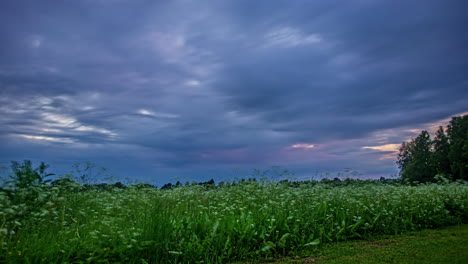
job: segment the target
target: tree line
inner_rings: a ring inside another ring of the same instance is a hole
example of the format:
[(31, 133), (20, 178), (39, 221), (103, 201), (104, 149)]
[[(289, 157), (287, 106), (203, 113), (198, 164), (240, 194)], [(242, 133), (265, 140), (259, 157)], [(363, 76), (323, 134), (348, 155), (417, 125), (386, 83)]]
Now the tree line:
[(397, 163), (400, 170), (400, 175), (403, 180), (409, 183), (420, 183), (444, 181), (464, 180), (468, 181), (468, 115), (459, 116), (453, 117), (445, 129), (441, 125), (432, 140), (428, 131), (424, 130), (416, 137), (407, 142), (403, 142), (399, 150)]

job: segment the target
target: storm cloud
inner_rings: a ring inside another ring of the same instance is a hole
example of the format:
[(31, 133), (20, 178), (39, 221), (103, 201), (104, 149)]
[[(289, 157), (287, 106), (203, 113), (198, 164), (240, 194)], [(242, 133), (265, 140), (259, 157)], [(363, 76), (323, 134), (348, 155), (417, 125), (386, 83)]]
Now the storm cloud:
[(12, 160), (43, 160), (65, 172), (73, 163), (89, 160), (108, 168), (116, 174), (141, 179), (160, 184), (177, 177), (202, 180), (229, 174), (234, 169), (265, 168), (276, 165), (295, 171), (298, 177), (308, 177), (317, 172), (336, 172), (348, 167), (370, 176), (387, 176), (396, 172), (396, 151), (400, 143), (437, 124), (444, 125), (450, 117), (468, 112), (468, 38), (463, 27), (468, 24), (465, 1), (260, 1), (208, 1), (80, 0), (10, 1), (0, 2), (0, 163), (6, 165)]

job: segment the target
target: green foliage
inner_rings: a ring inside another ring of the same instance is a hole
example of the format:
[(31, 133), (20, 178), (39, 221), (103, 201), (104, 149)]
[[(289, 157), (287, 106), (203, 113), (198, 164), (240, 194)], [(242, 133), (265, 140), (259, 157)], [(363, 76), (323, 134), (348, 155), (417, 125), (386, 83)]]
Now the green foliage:
[(44, 184), (51, 180), (44, 179), (55, 174), (46, 173), (46, 170), (49, 166), (42, 162), (40, 164), (37, 168), (33, 169), (31, 160), (26, 160), (21, 163), (14, 161), (11, 162), (11, 167), (12, 173), (10, 176), (10, 180), (6, 182), (16, 188), (25, 189), (31, 187), (35, 185), (39, 185)]
[(464, 115), (466, 116), (453, 117), (448, 126), (447, 131), (448, 136), (450, 140), (450, 148), (448, 157), (450, 161), (450, 165), (453, 175), (454, 179), (468, 180), (468, 115)]
[(2, 247), (15, 238), (15, 235), (21, 231), (24, 224), (29, 222), (32, 216), (34, 216), (46, 214), (48, 209), (51, 204), (50, 202), (57, 194), (59, 190), (50, 188), (47, 184), (51, 180), (46, 180), (47, 177), (54, 175), (45, 171), (49, 167), (42, 162), (37, 168), (33, 168), (31, 161), (26, 160), (21, 163), (15, 161), (11, 162), (11, 172), (4, 188), (0, 188), (0, 246)]
[(433, 153), (431, 159), (432, 164), (434, 167), (437, 174), (447, 175), (445, 176), (451, 175), (450, 161), (449, 158), (450, 146), (449, 139), (444, 130), (442, 126), (440, 126), (436, 133), (436, 135), (433, 141)]
[(401, 172), (402, 179), (408, 182), (420, 182), (420, 183), (432, 181), (434, 175), (434, 168), (431, 162), (432, 161), (431, 156), (432, 141), (428, 132), (424, 130), (418, 137), (414, 139), (410, 142), (402, 145), (400, 149), (400, 154), (401, 160), (400, 164)]
[(432, 264), (436, 263), (443, 264), (464, 264), (468, 262), (468, 225), (457, 225), (442, 229), (411, 232), (403, 235), (387, 236), (383, 238), (368, 240), (357, 240), (342, 242), (331, 244), (323, 249), (319, 254), (308, 254), (307, 259), (292, 259), (289, 261), (274, 262), (283, 264), (290, 263), (312, 263), (340, 264), (344, 263), (349, 264), (364, 264), (387, 263), (414, 264)]
[(27, 209), (23, 213), (25, 214), (33, 211), (35, 208), (40, 206), (45, 203), (48, 195), (44, 192), (45, 185), (51, 181), (45, 179), (55, 174), (45, 172), (49, 166), (42, 162), (40, 164), (37, 168), (33, 168), (32, 161), (26, 160), (21, 163), (14, 161), (11, 162), (11, 173), (9, 176), (9, 180), (6, 181), (6, 187), (3, 191), (13, 205), (21, 206), (22, 205), (26, 205)]
[(397, 163), (400, 169), (400, 174), (403, 180), (410, 183), (416, 183), (435, 182), (434, 176), (439, 175), (439, 180), (441, 176), (446, 179), (459, 180), (468, 180), (468, 115), (463, 116), (453, 117), (450, 123), (447, 127), (447, 135), (441, 125), (438, 130), (434, 139), (432, 141), (427, 131), (422, 131), (418, 137), (408, 142), (403, 142), (400, 148)]
[(17, 214), (32, 204), (14, 204), (9, 197), (0, 190), (0, 263), (185, 263), (224, 263), (247, 259), (284, 256), (321, 247), (331, 242), (359, 238), (366, 238), (380, 234), (397, 234), (412, 230), (449, 225), (468, 221), (468, 185), (453, 183), (442, 185), (397, 186), (384, 184), (380, 181), (349, 181), (332, 180), (321, 182), (268, 182), (246, 181), (242, 183), (217, 187), (200, 185), (182, 186), (166, 190), (143, 186), (129, 186), (125, 188), (83, 189), (69, 192), (66, 186), (76, 184), (67, 181), (57, 185), (46, 185), (42, 190), (48, 202), (36, 206), (29, 214)]

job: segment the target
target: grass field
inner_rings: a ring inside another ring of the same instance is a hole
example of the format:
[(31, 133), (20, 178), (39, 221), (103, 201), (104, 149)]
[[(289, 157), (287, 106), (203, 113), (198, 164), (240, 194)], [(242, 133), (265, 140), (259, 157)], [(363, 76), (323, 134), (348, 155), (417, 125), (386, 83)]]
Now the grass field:
[[(334, 259), (325, 249), (336, 242), (359, 239), (369, 239), (384, 235), (395, 235), (426, 228), (435, 228), (468, 222), (468, 185), (457, 183), (443, 185), (395, 186), (369, 181), (340, 186), (308, 182), (295, 184), (246, 182), (220, 187), (199, 185), (165, 190), (131, 187), (106, 190), (84, 190), (76, 184), (59, 186), (41, 185), (20, 189), (0, 191), (0, 262), (9, 263), (225, 263), (257, 259), (276, 259), (324, 251), (326, 258)], [(367, 254), (372, 245), (362, 241), (362, 254)]]
[(368, 240), (356, 240), (332, 243), (325, 246), (317, 252), (313, 252), (306, 256), (287, 257), (268, 260), (263, 260), (240, 262), (235, 264), (256, 264), (261, 263), (290, 264), (308, 263), (351, 264), (397, 263), (406, 264), (444, 264), (448, 263), (459, 264), (463, 264), (468, 263), (468, 224), (463, 224), (442, 228), (410, 232), (403, 235), (395, 235), (380, 237), (375, 237)]

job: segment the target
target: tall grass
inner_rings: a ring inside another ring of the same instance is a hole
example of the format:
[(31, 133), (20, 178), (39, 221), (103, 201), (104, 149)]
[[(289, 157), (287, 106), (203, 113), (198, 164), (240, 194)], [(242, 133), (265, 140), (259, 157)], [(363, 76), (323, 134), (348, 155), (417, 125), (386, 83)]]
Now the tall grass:
[(323, 184), (300, 184), (294, 187), (279, 183), (246, 182), (238, 185), (219, 188), (207, 188), (203, 186), (182, 187), (169, 190), (160, 190), (153, 188), (116, 188), (106, 191), (89, 190), (84, 192), (77, 186), (54, 187), (43, 185), (32, 201), (14, 202), (6, 190), (0, 191), (0, 262), (12, 263), (223, 263), (245, 259), (292, 254), (329, 242), (371, 236), (375, 234), (397, 234), (416, 229), (437, 227), (468, 221), (468, 185), (456, 183), (443, 185), (393, 186), (374, 183), (336, 187)]

